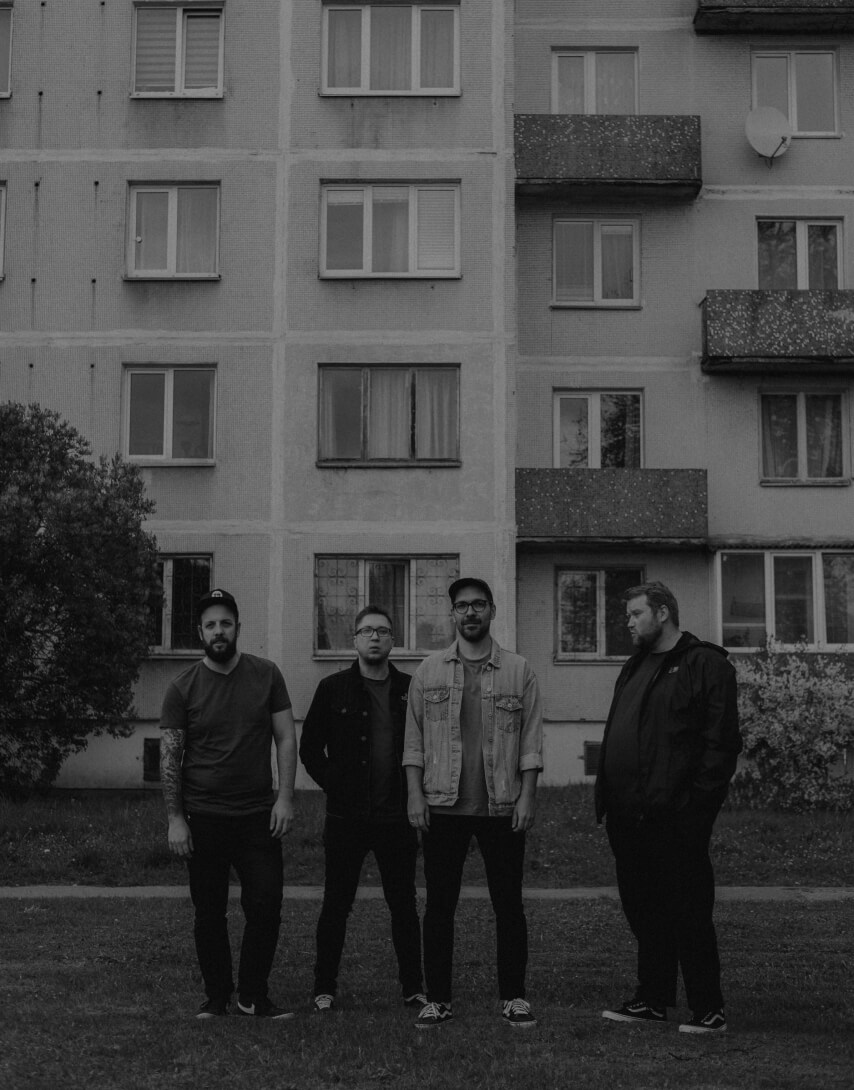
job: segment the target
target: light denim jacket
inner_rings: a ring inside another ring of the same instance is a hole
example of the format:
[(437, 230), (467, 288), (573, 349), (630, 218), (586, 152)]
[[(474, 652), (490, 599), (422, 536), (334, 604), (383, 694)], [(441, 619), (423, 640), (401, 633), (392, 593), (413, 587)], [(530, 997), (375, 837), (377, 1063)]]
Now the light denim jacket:
[[(491, 654), (483, 669), (482, 686), (483, 757), (490, 816), (510, 816), (521, 791), (521, 772), (532, 769), (542, 770), (542, 706), (536, 677), (524, 657), (502, 649), (494, 639)], [(430, 655), (416, 670), (409, 692), (402, 764), (423, 768), (423, 789), (428, 804), (435, 806), (453, 805), (458, 797), (462, 755), (460, 717), (464, 680), (463, 667), (456, 642), (447, 649)]]

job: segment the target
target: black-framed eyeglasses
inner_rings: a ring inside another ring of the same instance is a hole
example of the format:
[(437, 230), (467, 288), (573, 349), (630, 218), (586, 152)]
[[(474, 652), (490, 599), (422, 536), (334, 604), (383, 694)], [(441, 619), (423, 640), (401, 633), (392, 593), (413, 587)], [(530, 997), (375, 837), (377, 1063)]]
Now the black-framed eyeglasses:
[(392, 635), (392, 628), (385, 626), (374, 627), (372, 626), (364, 626), (355, 631), (355, 635), (367, 638), (371, 636), (375, 633), (379, 638), (386, 638)]
[(485, 599), (475, 599), (477, 600), (455, 602), (452, 607), (454, 612), (461, 616), (465, 615), (471, 608), (476, 614), (481, 614), (486, 610), (490, 603)]

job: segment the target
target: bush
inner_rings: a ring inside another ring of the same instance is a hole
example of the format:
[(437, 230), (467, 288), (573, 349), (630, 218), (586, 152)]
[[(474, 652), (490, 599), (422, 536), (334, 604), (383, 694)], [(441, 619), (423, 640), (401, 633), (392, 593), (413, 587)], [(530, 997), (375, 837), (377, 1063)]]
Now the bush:
[(729, 796), (733, 804), (753, 808), (768, 807), (799, 811), (819, 809), (854, 810), (854, 779), (844, 775), (844, 757), (854, 744), (854, 677), (843, 655), (808, 653), (803, 646), (785, 651), (772, 639), (759, 654), (734, 659), (739, 678), (739, 712), (745, 748)]

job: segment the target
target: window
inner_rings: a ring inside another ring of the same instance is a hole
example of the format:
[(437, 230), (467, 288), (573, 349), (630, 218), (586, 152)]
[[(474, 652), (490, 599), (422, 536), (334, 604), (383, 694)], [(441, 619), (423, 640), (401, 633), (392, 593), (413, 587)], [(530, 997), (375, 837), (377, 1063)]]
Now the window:
[(634, 650), (628, 633), (625, 605), (622, 596), (626, 590), (643, 582), (643, 573), (641, 568), (607, 568), (597, 570), (557, 569), (557, 660), (596, 659), (629, 656)]
[(315, 647), (317, 651), (353, 651), (353, 623), (358, 611), (370, 602), (389, 609), (392, 617), (395, 647), (411, 651), (430, 651), (440, 649), (452, 643), (454, 629), (447, 592), (448, 586), (459, 574), (459, 562), (457, 556), (387, 556), (365, 557), (339, 556), (317, 556), (315, 567)]
[(223, 92), (222, 79), (223, 57), (223, 9), (217, 6), (153, 5), (136, 6), (135, 17), (133, 94), (142, 97), (221, 97)]
[(639, 252), (638, 241), (639, 225), (637, 221), (574, 217), (554, 220), (554, 303), (558, 305), (607, 306), (637, 305), (639, 301)]
[(835, 290), (842, 287), (841, 224), (833, 221), (787, 219), (781, 220), (760, 219), (757, 224), (758, 268), (758, 287), (767, 290), (790, 289)]
[(9, 97), (11, 93), (11, 48), (12, 26), (12, 7), (3, 5), (0, 8), (0, 97)]
[(153, 652), (194, 651), (200, 648), (195, 611), (196, 601), (211, 589), (211, 558), (207, 556), (164, 556), (158, 562), (158, 574), (162, 589), (160, 597), (152, 602), (150, 612), (150, 642)]
[(840, 480), (844, 477), (843, 456), (843, 396), (839, 393), (798, 393), (760, 394), (762, 434), (762, 478), (769, 481), (814, 481)]
[(214, 456), (215, 387), (215, 369), (210, 367), (156, 367), (127, 368), (125, 429), (126, 441), (125, 452), (130, 459), (154, 462), (211, 462)]
[(559, 114), (637, 114), (637, 53), (633, 50), (560, 50), (553, 53), (552, 68), (552, 112)]
[(6, 188), (5, 184), (0, 184), (0, 280), (5, 276), (5, 227), (6, 205)]
[(784, 644), (803, 643), (812, 648), (854, 647), (854, 552), (788, 552), (725, 552), (720, 555), (722, 636), (724, 646), (734, 648), (761, 648), (769, 635)]
[(131, 188), (130, 199), (128, 258), (128, 275), (133, 278), (214, 278), (218, 276), (219, 185), (136, 185)]
[(391, 185), (341, 186), (328, 185), (323, 188), (322, 219), (321, 276), (328, 277), (446, 277), (459, 276), (459, 185)]
[(589, 392), (557, 392), (554, 401), (554, 466), (560, 468), (638, 468), (641, 464), (641, 393), (613, 392)]
[(779, 110), (788, 118), (794, 133), (804, 135), (836, 134), (838, 128), (835, 83), (835, 54), (831, 51), (810, 50), (806, 51), (783, 51), (755, 52), (752, 57), (753, 77), (753, 107), (773, 107)]
[(459, 370), (455, 367), (320, 367), (319, 461), (323, 462), (382, 463), (457, 462), (459, 458)]
[(365, 95), (446, 95), (459, 93), (459, 5), (418, 4), (414, 5), (328, 4), (323, 11), (323, 92), (328, 94)]

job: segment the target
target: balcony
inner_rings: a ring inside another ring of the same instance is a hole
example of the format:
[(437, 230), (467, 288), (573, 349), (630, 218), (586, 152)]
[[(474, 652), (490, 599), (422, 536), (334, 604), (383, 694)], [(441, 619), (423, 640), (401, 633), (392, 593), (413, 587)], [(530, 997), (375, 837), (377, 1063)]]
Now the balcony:
[(699, 0), (694, 17), (694, 29), (699, 34), (730, 34), (765, 32), (771, 33), (828, 34), (854, 32), (854, 3), (849, 0), (772, 0), (762, 3), (755, 0)]
[(626, 195), (631, 197), (694, 198), (702, 188), (700, 122), (698, 116), (600, 115), (558, 115), (522, 114), (515, 117), (516, 188), (518, 193), (568, 195)]
[(601, 545), (642, 545), (646, 547), (675, 548), (704, 547), (708, 538), (707, 473), (701, 469), (516, 469), (517, 538), (520, 544), (545, 547), (572, 542)]
[(703, 344), (702, 367), (705, 372), (747, 372), (836, 371), (854, 369), (854, 290), (829, 291), (709, 290), (703, 303)]

